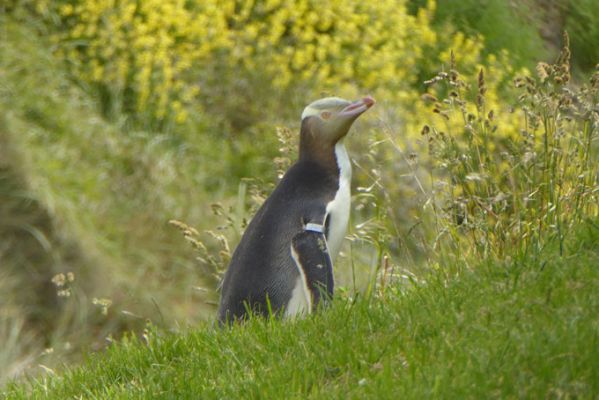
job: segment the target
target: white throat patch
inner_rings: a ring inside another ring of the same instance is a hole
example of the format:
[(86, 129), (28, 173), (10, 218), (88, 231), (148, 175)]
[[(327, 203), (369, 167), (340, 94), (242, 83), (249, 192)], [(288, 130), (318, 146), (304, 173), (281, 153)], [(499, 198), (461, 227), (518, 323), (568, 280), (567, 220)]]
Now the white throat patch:
[(337, 97), (328, 97), (321, 99), (317, 100), (309, 104), (304, 110), (302, 114), (301, 119), (302, 120), (307, 117), (319, 114), (323, 110), (339, 108), (344, 107), (352, 103), (347, 100)]
[(331, 218), (328, 230), (327, 241), (330, 256), (332, 261), (336, 259), (346, 234), (349, 220), (351, 197), (351, 181), (352, 169), (348, 154), (341, 140), (335, 146), (335, 153), (339, 170), (339, 188), (333, 200), (327, 204), (326, 209), (327, 215)]

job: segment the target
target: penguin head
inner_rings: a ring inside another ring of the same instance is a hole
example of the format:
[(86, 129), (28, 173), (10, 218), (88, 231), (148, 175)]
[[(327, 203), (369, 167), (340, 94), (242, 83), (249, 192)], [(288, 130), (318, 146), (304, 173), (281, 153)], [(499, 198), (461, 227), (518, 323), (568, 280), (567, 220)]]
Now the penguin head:
[(354, 121), (363, 113), (375, 104), (375, 100), (370, 95), (353, 102), (336, 97), (331, 97), (323, 98), (313, 102), (306, 107), (302, 114), (302, 136), (305, 130), (310, 134), (312, 140), (318, 141), (323, 144), (334, 145), (347, 134)]

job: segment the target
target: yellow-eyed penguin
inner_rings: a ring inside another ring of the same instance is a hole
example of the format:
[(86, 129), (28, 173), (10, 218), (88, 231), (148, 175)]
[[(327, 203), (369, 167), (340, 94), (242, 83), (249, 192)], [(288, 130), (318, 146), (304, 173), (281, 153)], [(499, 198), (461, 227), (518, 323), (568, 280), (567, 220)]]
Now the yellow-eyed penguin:
[(332, 265), (338, 253), (347, 228), (350, 208), (351, 163), (342, 141), (357, 117), (374, 105), (374, 99), (369, 96), (353, 102), (334, 97), (323, 98), (308, 105), (303, 111), (300, 134), (299, 159), (286, 173), (278, 185), (252, 219), (233, 255), (224, 278), (218, 316), (219, 322), (223, 323), (246, 318), (249, 309), (254, 313), (265, 315), (270, 313), (291, 316), (311, 312), (320, 300), (332, 296), (334, 283)]

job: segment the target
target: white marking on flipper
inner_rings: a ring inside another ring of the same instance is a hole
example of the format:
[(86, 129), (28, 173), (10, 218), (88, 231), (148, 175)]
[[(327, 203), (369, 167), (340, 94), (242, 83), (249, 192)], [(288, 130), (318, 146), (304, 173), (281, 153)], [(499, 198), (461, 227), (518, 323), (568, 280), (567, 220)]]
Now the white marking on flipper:
[(290, 250), (290, 251), (299, 273), (295, 286), (293, 289), (291, 297), (285, 309), (285, 317), (289, 317), (300, 316), (311, 312), (312, 306), (312, 300), (305, 274), (299, 261), (299, 257), (292, 244)]
[(304, 229), (305, 231), (309, 231), (319, 233), (324, 233), (324, 226), (320, 224), (312, 223), (307, 223)]

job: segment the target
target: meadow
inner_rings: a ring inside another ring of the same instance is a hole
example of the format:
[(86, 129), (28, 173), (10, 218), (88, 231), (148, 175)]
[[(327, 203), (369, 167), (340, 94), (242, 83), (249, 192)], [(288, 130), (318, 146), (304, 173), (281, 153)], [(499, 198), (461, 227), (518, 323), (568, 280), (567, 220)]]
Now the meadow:
[[(116, 398), (271, 397), (326, 398), (519, 397), (592, 398), (598, 394), (599, 208), (599, 56), (595, 47), (599, 14), (593, 1), (524, 2), (517, 7), (503, 1), (472, 2), (387, 0), (374, 3), (297, 1), (80, 1), (11, 0), (0, 7), (0, 339), (0, 393), (9, 398)], [(333, 306), (304, 320), (292, 322), (254, 320), (244, 326), (223, 331), (212, 327), (220, 277), (247, 223), (295, 157), (300, 110), (315, 98), (334, 94), (348, 99), (371, 93), (379, 102), (346, 140), (354, 168), (351, 229), (335, 267), (338, 289)]]

